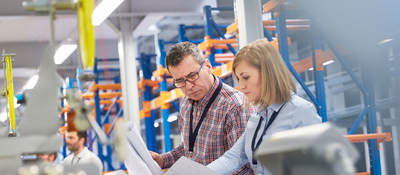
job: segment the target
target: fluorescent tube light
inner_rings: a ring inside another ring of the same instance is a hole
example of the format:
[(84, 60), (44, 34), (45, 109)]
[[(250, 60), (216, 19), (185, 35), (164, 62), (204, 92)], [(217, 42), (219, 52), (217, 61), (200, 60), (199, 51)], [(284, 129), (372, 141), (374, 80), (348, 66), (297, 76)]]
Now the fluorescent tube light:
[(3, 110), (0, 114), (0, 122), (5, 122), (8, 118), (8, 116), (6, 112), (4, 111)]
[(97, 6), (94, 10), (92, 14), (92, 24), (95, 26), (99, 26), (118, 6), (125, 0), (102, 0)]
[(176, 120), (177, 120), (177, 115), (173, 115), (169, 116), (167, 120), (168, 122), (172, 122)]
[(321, 65), (325, 66), (330, 64), (334, 62), (334, 60), (330, 60), (325, 62)]
[(57, 50), (54, 56), (55, 65), (56, 64), (61, 64), (77, 49), (77, 45), (75, 44), (62, 44)]
[(34, 88), (38, 80), (39, 76), (37, 74), (33, 76), (32, 76), (25, 85), (24, 84), (23, 90), (32, 89)]
[[(335, 60), (331, 60), (327, 61), (321, 64), (324, 66), (328, 65), (335, 62), (333, 61)], [(313, 70), (313, 67), (312, 67), (307, 70), (311, 71)]]

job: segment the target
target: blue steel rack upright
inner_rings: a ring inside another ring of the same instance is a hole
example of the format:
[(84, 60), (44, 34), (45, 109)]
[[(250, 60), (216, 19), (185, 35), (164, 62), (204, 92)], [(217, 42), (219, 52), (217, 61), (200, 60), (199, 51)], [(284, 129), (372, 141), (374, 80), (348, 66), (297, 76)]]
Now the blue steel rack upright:
[[(161, 107), (161, 111), (163, 122), (164, 143), (165, 145), (165, 152), (169, 152), (172, 148), (171, 132), (170, 125), (168, 121), (169, 113), (170, 115), (169, 109), (170, 103), (163, 103)], [(164, 49), (164, 45), (167, 44), (173, 44), (178, 43), (174, 41), (168, 42), (163, 41), (165, 40), (158, 40), (158, 44), (160, 53), (160, 59), (159, 59), (161, 67), (160, 69), (166, 69), (165, 58), (166, 54)], [(167, 77), (166, 72), (159, 76), (162, 76), (160, 83), (160, 96), (164, 95), (162, 94), (168, 92), (167, 81)], [(180, 34), (179, 36), (183, 38), (184, 34), (183, 32), (181, 36), (181, 28), (182, 28), (184, 33), (183, 26), (180, 26)], [(177, 110), (179, 111), (179, 107)]]
[[(153, 108), (150, 113), (146, 112), (144, 118), (145, 116), (146, 137), (146, 141), (148, 149), (157, 153), (156, 129), (154, 126), (155, 116), (155, 111)], [(136, 58), (140, 61), (140, 65), (143, 73), (143, 79), (146, 80), (151, 80), (152, 75), (151, 58), (157, 56), (154, 54), (147, 54), (141, 53), (139, 58)], [(146, 84), (145, 86), (144, 84), (144, 90), (143, 95), (144, 99), (143, 103), (151, 103), (154, 97), (152, 91), (152, 87)]]

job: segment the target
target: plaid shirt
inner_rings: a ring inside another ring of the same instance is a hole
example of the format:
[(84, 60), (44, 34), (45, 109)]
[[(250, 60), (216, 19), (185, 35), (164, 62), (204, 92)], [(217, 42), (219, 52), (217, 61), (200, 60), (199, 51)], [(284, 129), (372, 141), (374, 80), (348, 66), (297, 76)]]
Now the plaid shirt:
[[(217, 77), (212, 87), (208, 94), (199, 101), (194, 101), (186, 97), (181, 101), (179, 123), (181, 134), (183, 137), (183, 143), (169, 152), (161, 155), (164, 161), (164, 168), (170, 168), (182, 155), (189, 158), (204, 165), (208, 164), (215, 160), (222, 155), (233, 146), (237, 139), (241, 136), (245, 129), (247, 121), (250, 116), (250, 111), (244, 108), (244, 95), (230, 86), (223, 83), (222, 89), (210, 107), (208, 112), (199, 129), (197, 137), (194, 145), (193, 152), (189, 152), (189, 144), (190, 112), (193, 105), (193, 129), (197, 126), (198, 122), (205, 107), (214, 92), (217, 88), (220, 81)], [(253, 174), (249, 164), (247, 164), (234, 174)]]

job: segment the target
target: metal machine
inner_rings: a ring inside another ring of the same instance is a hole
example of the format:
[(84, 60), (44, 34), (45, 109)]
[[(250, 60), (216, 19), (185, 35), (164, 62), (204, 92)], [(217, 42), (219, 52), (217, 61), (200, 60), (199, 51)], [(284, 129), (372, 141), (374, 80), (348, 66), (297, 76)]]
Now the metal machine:
[(261, 162), (271, 173), (273, 175), (322, 175), (351, 175), (355, 173), (354, 162), (358, 159), (359, 155), (354, 146), (345, 138), (340, 130), (329, 123), (325, 123), (281, 132), (272, 135), (268, 141), (263, 143), (255, 153), (255, 158)]

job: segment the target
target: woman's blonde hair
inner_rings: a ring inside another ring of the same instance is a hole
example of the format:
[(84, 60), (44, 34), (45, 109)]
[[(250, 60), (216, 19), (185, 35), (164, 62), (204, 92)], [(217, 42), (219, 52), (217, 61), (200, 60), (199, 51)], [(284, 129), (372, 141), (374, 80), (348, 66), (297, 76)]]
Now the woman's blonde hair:
[(291, 91), (296, 92), (296, 88), (291, 74), (287, 68), (282, 58), (272, 45), (265, 39), (259, 39), (247, 45), (239, 50), (235, 57), (233, 61), (233, 71), (236, 76), (236, 69), (239, 64), (244, 61), (258, 69), (261, 74), (261, 95), (259, 99), (253, 102), (253, 105), (261, 105), (261, 107), (266, 107), (272, 104), (280, 104), (289, 101), (291, 97)]

